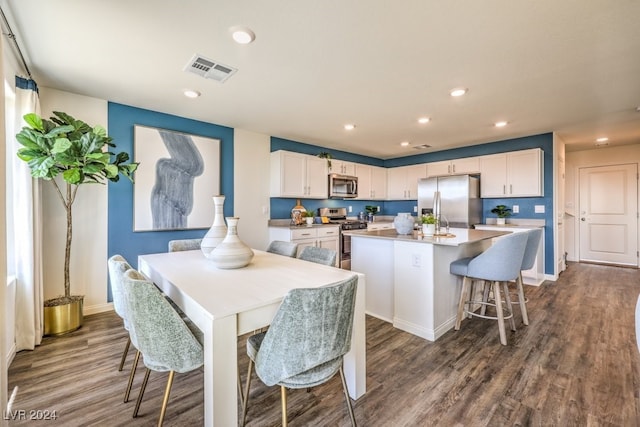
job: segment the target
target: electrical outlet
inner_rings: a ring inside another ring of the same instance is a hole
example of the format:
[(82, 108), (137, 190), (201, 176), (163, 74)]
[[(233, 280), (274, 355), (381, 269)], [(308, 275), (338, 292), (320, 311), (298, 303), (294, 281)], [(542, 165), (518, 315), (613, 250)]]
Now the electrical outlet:
[(417, 213), (418, 209), (418, 207), (416, 206), (413, 207), (413, 212), (416, 213)]
[(513, 213), (519, 213), (519, 205), (513, 205), (512, 209)]
[(380, 206), (377, 206), (377, 211), (379, 214), (381, 210)]
[(352, 211), (352, 206), (348, 206), (348, 212), (351, 213)]
[(421, 258), (419, 254), (412, 254), (412, 266), (415, 267), (421, 267)]
[(545, 213), (545, 206), (543, 205), (535, 205), (534, 208), (534, 212), (537, 213)]

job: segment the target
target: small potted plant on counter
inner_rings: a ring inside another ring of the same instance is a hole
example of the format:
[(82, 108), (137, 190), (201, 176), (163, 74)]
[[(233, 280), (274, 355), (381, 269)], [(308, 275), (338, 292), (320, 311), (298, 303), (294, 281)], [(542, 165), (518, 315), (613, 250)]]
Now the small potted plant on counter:
[(425, 215), (422, 215), (421, 219), (423, 235), (427, 236), (431, 236), (435, 234), (436, 217), (431, 213)]
[(499, 225), (504, 225), (506, 222), (506, 218), (510, 216), (511, 216), (511, 209), (504, 205), (498, 205), (492, 209), (491, 212), (492, 213), (496, 214), (498, 218), (497, 219), (496, 224)]
[(369, 222), (373, 222), (374, 220), (374, 215), (378, 213), (378, 207), (376, 206), (367, 205), (366, 207), (365, 205), (365, 209), (367, 213), (367, 221)]
[(307, 225), (311, 226), (313, 223), (315, 215), (315, 212), (311, 210), (306, 210), (303, 214), (303, 215), (305, 218)]

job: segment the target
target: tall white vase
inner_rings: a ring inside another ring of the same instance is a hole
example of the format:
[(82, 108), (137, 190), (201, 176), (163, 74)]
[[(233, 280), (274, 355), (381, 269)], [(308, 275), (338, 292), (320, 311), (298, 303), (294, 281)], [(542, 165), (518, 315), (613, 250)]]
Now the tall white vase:
[(223, 241), (227, 234), (227, 227), (224, 218), (224, 206), (225, 196), (223, 195), (213, 197), (214, 207), (214, 220), (213, 224), (204, 237), (201, 243), (201, 249), (205, 256), (208, 256), (211, 251), (221, 242)]
[(216, 248), (211, 251), (207, 257), (212, 260), (216, 267), (222, 269), (234, 269), (244, 267), (250, 263), (254, 255), (250, 247), (240, 240), (237, 234), (237, 225), (239, 218), (235, 217), (226, 217), (228, 228), (227, 234), (223, 241), (216, 246)]

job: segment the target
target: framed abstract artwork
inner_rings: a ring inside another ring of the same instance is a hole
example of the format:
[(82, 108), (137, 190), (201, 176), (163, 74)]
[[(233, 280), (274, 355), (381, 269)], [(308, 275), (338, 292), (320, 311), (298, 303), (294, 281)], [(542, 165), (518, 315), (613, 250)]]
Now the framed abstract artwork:
[(135, 173), (134, 194), (134, 231), (154, 231), (208, 228), (212, 225), (214, 212), (212, 198), (220, 193), (220, 140), (163, 129), (134, 125), (134, 161), (141, 163)]

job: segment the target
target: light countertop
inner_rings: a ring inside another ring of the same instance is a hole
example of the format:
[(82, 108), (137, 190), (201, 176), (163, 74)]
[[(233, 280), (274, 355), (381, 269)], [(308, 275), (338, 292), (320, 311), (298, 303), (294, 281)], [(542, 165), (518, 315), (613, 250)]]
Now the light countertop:
[(429, 236), (423, 236), (418, 231), (414, 231), (412, 234), (404, 235), (397, 234), (396, 229), (389, 229), (370, 231), (357, 230), (343, 231), (343, 234), (349, 235), (353, 238), (367, 238), (392, 240), (421, 243), (448, 246), (459, 246), (483, 240), (501, 236), (510, 233), (507, 231), (498, 231), (480, 230), (460, 228), (451, 228), (449, 235), (440, 237)]

